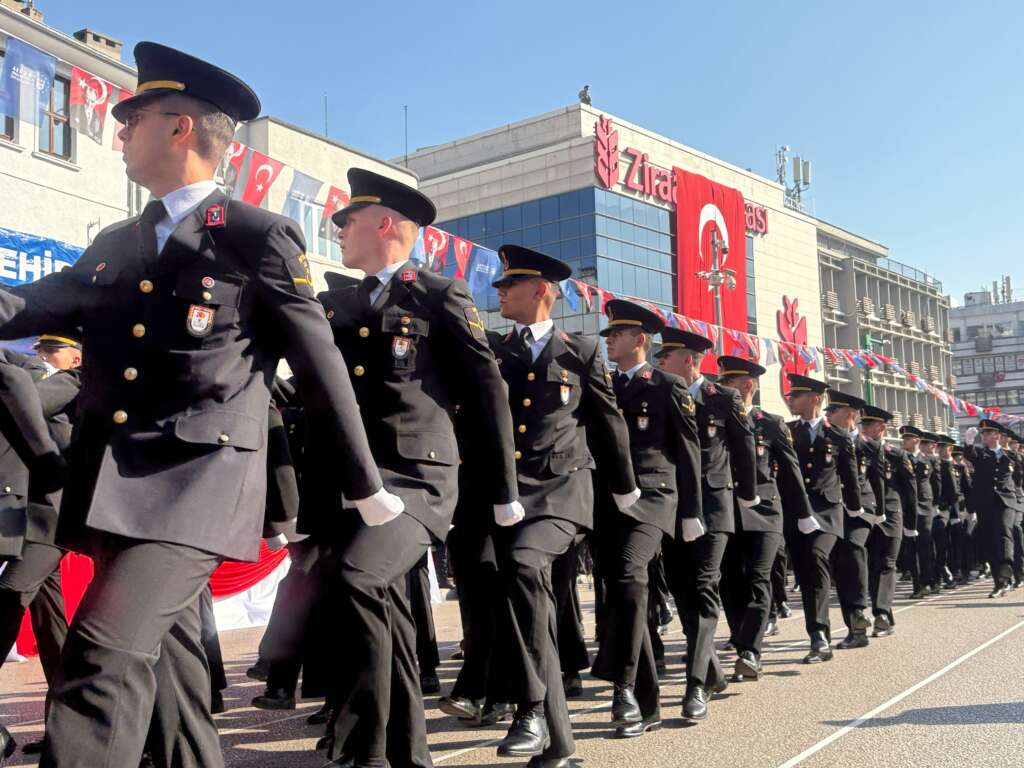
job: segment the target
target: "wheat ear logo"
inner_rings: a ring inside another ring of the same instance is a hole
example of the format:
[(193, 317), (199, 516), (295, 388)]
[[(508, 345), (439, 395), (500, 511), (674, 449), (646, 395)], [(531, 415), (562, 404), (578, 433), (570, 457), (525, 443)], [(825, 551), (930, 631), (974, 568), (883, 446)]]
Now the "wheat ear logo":
[(619, 178), (619, 164), (618, 131), (613, 129), (612, 120), (602, 115), (595, 124), (595, 173), (605, 188), (612, 188), (617, 182)]

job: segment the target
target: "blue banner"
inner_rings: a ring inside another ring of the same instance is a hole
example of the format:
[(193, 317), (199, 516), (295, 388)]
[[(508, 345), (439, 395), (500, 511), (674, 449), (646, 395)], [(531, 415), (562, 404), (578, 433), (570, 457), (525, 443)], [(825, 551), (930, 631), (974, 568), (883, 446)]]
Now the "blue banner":
[(78, 260), (84, 249), (58, 241), (5, 229), (0, 227), (0, 284), (14, 286), (35, 281), (51, 273), (60, 271), (72, 265)]
[[(26, 121), (41, 122), (42, 114), (49, 105), (55, 74), (56, 58), (16, 38), (8, 38), (3, 59), (3, 67), (0, 73), (0, 115), (17, 116)], [(33, 112), (37, 115), (34, 119)]]

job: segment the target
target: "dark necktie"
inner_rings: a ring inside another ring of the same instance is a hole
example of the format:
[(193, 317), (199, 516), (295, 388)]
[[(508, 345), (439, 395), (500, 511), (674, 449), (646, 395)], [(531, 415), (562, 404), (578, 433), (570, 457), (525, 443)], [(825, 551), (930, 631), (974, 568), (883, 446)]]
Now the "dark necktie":
[(144, 209), (138, 223), (140, 255), (144, 263), (149, 266), (155, 262), (158, 256), (155, 225), (167, 216), (167, 211), (163, 202), (159, 199), (150, 201)]
[(362, 280), (360, 289), (365, 297), (368, 305), (372, 305), (371, 293), (381, 285), (380, 279), (375, 275), (371, 275), (366, 277)]
[(613, 389), (617, 398), (621, 398), (629, 384), (630, 378), (624, 373), (618, 371), (615, 375), (613, 382)]
[(532, 358), (531, 347), (533, 340), (533, 335), (531, 330), (528, 326), (524, 326), (521, 330), (519, 337), (520, 351), (526, 354)]
[(809, 442), (812, 443), (815, 441), (816, 431), (814, 425), (808, 421), (804, 422), (807, 432)]

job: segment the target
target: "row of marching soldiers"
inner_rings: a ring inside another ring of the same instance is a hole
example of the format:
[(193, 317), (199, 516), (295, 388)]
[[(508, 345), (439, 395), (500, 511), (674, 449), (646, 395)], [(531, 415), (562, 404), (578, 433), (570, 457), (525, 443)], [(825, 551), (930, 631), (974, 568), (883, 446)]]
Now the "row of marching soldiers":
[[(891, 415), (809, 377), (790, 377), (790, 422), (754, 406), (763, 367), (722, 356), (715, 383), (701, 375), (709, 340), (663, 324), (643, 306), (612, 301), (605, 335), (611, 374), (596, 340), (560, 329), (550, 316), (569, 265), (531, 249), (504, 245), (495, 286), (508, 333), (488, 331), (465, 283), (420, 269), (410, 258), (420, 229), (434, 222), (436, 207), (423, 193), (366, 169), (349, 170), (350, 202), (332, 215), (346, 265), (366, 274), (315, 296), (301, 229), (294, 221), (229, 198), (212, 178), (237, 125), (260, 114), (259, 98), (242, 80), (218, 67), (157, 43), (142, 42), (134, 50), (140, 78), (136, 94), (115, 106), (128, 176), (153, 195), (142, 214), (106, 228), (71, 268), (0, 293), (0, 339), (81, 330), (83, 373), (38, 377), (0, 368), (0, 404), (14, 403), (0, 430), (26, 467), (21, 485), (3, 491), (0, 514), (19, 551), (2, 554), (2, 630), (9, 631), (68, 548), (92, 555), (96, 571), (48, 677), (51, 681), (41, 765), (134, 768), (145, 753), (154, 765), (223, 766), (210, 680), (209, 577), (224, 560), (257, 560), (261, 533), (271, 537), (296, 516), (291, 569), (261, 648), (269, 688), (260, 705), (286, 704), (298, 680), (326, 695), (324, 747), (333, 766), (431, 766), (422, 696), (417, 634), (409, 600), (431, 546), (448, 539), (463, 616), (464, 665), (441, 709), (472, 724), (512, 719), (498, 754), (526, 758), (534, 768), (567, 767), (575, 750), (563, 683), (563, 665), (574, 666), (559, 649), (576, 572), (564, 556), (589, 537), (601, 590), (599, 648), (590, 673), (614, 684), (612, 726), (620, 737), (639, 737), (662, 723), (657, 661), (649, 618), (651, 572), (664, 573), (686, 636), (686, 690), (679, 715), (689, 723), (707, 719), (710, 700), (734, 678), (757, 680), (771, 600), (770, 582), (783, 542), (799, 579), (812, 664), (833, 659), (829, 598), (834, 579), (848, 632), (839, 646), (856, 647), (893, 631), (892, 599), (901, 538), (921, 587), (937, 588), (947, 566), (964, 577), (976, 560), (988, 563), (998, 598), (1013, 582), (1014, 546), (1020, 542), (1020, 457), (997, 425), (982, 421), (979, 445), (972, 434), (947, 489), (943, 464), (930, 458), (931, 436), (904, 429), (904, 450), (882, 442)], [(733, 672), (724, 670), (713, 643), (721, 604), (738, 654)], [(68, 384), (59, 406), (45, 407), (45, 382)], [(273, 378), (283, 358), (294, 372), (294, 393)], [(14, 740), (0, 727), (0, 761)]]

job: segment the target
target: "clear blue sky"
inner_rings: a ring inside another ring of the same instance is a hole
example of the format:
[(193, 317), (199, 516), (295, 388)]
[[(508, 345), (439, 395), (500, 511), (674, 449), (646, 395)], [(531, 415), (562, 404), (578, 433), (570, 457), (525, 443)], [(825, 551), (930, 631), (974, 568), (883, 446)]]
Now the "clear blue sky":
[(266, 112), (311, 129), (323, 130), (323, 93), (328, 93), (330, 137), (388, 159), (404, 152), (402, 106), (409, 105), (409, 148), (443, 142), (570, 104), (583, 84), (590, 84), (595, 106), (765, 176), (774, 177), (774, 147), (783, 142), (814, 162), (813, 209), (819, 217), (891, 247), (893, 258), (933, 273), (956, 298), (1008, 272), (1024, 298), (1020, 240), (1024, 164), (1021, 32), (1024, 4), (1017, 2), (933, 3), (685, 2), (437, 2), (400, 3), (255, 0), (215, 4), (196, 0), (157, 3), (122, 0), (36, 0), (48, 23), (69, 33), (86, 25), (125, 41), (128, 49), (141, 39), (155, 39), (211, 60), (241, 74), (260, 94)]

